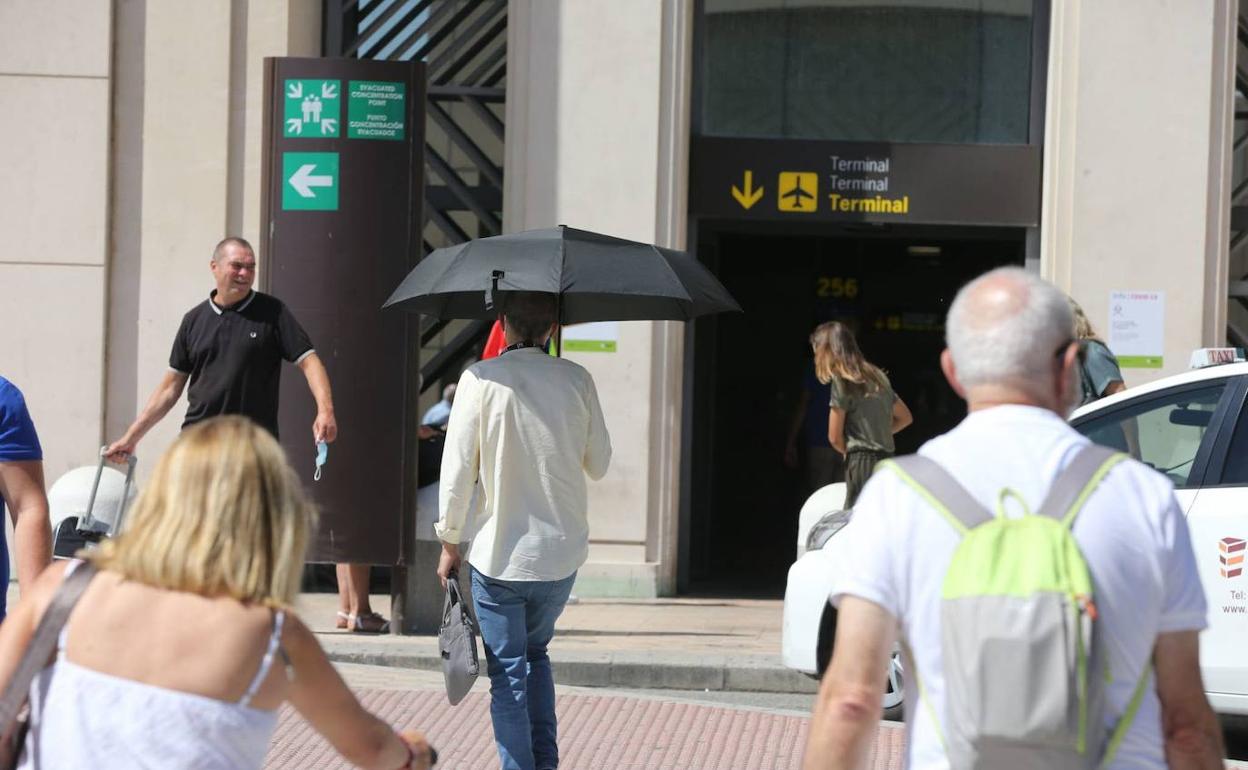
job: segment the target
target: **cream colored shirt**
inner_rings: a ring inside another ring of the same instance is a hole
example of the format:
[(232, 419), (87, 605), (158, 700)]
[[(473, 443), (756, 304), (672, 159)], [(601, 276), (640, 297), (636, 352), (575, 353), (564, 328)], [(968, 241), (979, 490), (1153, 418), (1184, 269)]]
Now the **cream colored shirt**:
[(466, 559), (480, 572), (495, 579), (520, 581), (557, 580), (568, 577), (584, 563), (588, 552), (587, 475), (597, 481), (606, 473), (611, 455), (610, 441), (592, 377), (583, 367), (534, 348), (521, 348), (473, 365), (461, 375), (447, 430), (440, 479), (440, 518), (434, 530), (442, 541), (457, 544), (474, 513), (472, 497), (479, 480), (481, 529), (472, 540)]

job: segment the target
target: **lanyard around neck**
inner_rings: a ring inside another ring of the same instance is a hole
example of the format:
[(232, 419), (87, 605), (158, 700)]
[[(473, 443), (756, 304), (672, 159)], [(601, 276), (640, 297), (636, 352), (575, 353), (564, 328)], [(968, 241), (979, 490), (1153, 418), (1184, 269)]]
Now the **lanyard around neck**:
[(500, 356), (509, 352), (516, 350), (528, 348), (535, 348), (544, 349), (544, 345), (540, 345), (536, 343), (528, 341), (521, 341), (505, 348), (500, 352)]

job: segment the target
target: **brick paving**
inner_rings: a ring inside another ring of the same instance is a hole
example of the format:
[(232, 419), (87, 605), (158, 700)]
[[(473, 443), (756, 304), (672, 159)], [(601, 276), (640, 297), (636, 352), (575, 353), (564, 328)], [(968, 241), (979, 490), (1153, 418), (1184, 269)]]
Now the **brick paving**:
[[(558, 695), (557, 706), (560, 723), (561, 767), (567, 770), (627, 770), (631, 768), (697, 770), (725, 769), (784, 770), (799, 768), (808, 722), (805, 717), (657, 699), (577, 693)], [(448, 705), (444, 693), (433, 690), (398, 690), (366, 689), (356, 690), (368, 708), (397, 727), (413, 726), (424, 730), (440, 754), (439, 766), (459, 770), (493, 770), (498, 767), (488, 712), (488, 693), (474, 692), (455, 708)], [(265, 768), (350, 768), (294, 711), (284, 707)], [(883, 724), (869, 766), (875, 770), (901, 767), (902, 730), (897, 726)]]

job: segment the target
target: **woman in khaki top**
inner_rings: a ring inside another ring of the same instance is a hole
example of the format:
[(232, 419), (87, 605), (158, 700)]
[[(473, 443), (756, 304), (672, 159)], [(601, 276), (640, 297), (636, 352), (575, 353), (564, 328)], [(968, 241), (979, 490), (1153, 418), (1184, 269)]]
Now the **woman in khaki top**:
[(828, 437), (833, 447), (845, 457), (846, 498), (844, 508), (851, 508), (877, 463), (894, 453), (893, 435), (912, 423), (912, 415), (904, 403), (893, 391), (887, 376), (882, 370), (865, 360), (851, 331), (841, 322), (828, 322), (816, 327), (810, 338), (815, 357), (815, 372), (820, 382), (831, 385)]

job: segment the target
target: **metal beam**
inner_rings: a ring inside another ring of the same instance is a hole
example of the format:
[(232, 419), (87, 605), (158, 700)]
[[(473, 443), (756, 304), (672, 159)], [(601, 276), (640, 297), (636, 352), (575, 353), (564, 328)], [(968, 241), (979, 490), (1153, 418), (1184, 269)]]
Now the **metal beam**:
[(462, 243), (472, 239), (447, 213), (453, 210), (463, 210), (456, 207), (438, 208), (430, 206), (428, 212), (431, 222), (441, 230), (448, 240), (454, 243)]
[[(507, 19), (505, 6), (500, 6), (503, 12), (494, 18), (493, 24), (470, 45), (465, 48), (450, 64), (443, 68), (443, 61), (455, 52), (450, 48), (432, 64), (430, 70), (430, 81), (438, 83), (450, 83), (460, 71), (489, 46), (496, 44), (500, 34), (505, 34)], [(479, 28), (491, 20), (490, 14), (482, 14), (476, 26), (467, 33), (471, 35), (476, 34)], [(464, 82), (471, 85), (474, 80), (468, 79)]]
[[(441, 42), (457, 30), (460, 24), (474, 12), (477, 7), (471, 3), (467, 3), (453, 14), (451, 18), (443, 25), (428, 35), (427, 39), (418, 43), (403, 53), (399, 58), (403, 60), (408, 60), (413, 58), (426, 59), (437, 47)], [(444, 1), (439, 7), (440, 12), (452, 6), (452, 4)], [(422, 25), (422, 30), (431, 24)]]
[(505, 88), (495, 87), (441, 85), (443, 86), (430, 86), (427, 93), (431, 100), (444, 101), (452, 101), (467, 98), (474, 98), (484, 102), (505, 102)]
[(426, 326), (422, 324), (421, 337), (421, 346), (423, 347), (428, 344), (431, 340), (445, 329), (449, 325), (450, 321), (446, 319), (437, 319)]
[(401, 36), (410, 20), (418, 17), (422, 14), (433, 4), (434, 0), (422, 0), (415, 6), (405, 13), (405, 0), (397, 0), (392, 5), (376, 16), (367, 28), (359, 30), (358, 34), (350, 48), (345, 52), (348, 56), (357, 55), (360, 47), (371, 38), (374, 34), (400, 13), (404, 13), (404, 18), (398, 19), (389, 30), (376, 40), (372, 49), (379, 51), (384, 49)]
[(492, 321), (473, 320), (445, 346), (426, 363), (421, 367), (422, 393), (434, 385), (450, 370), (452, 366), (466, 358), (478, 346), (483, 344), (492, 326)]
[(1243, 231), (1248, 230), (1248, 206), (1239, 205), (1231, 207), (1230, 228), (1233, 232)]
[[(504, 42), (470, 74), (464, 78), (464, 82), (468, 84), (475, 84), (483, 81), (487, 74), (496, 69), (500, 64), (505, 66), (506, 53), (505, 36), (504, 34)], [(504, 30), (505, 28), (505, 18), (504, 20)]]
[(501, 221), (490, 211), (479, 204), (471, 193), (470, 189), (449, 164), (435, 149), (426, 145), (426, 160), (430, 167), (469, 209), (477, 216), (484, 228), (492, 235), (499, 234), (501, 230)]
[[(462, 101), (495, 136), (500, 141), (505, 140), (505, 129), (504, 124), (492, 110), (485, 106), (483, 102), (474, 97), (464, 97)], [(1248, 142), (1248, 132), (1244, 138)]]
[(428, 109), (428, 114), (446, 133), (453, 143), (461, 149), (479, 172), (489, 180), (493, 185), (501, 190), (503, 183), (503, 171), (494, 164), (471, 138), (461, 129), (447, 112), (439, 104), (431, 102), (427, 105)]

